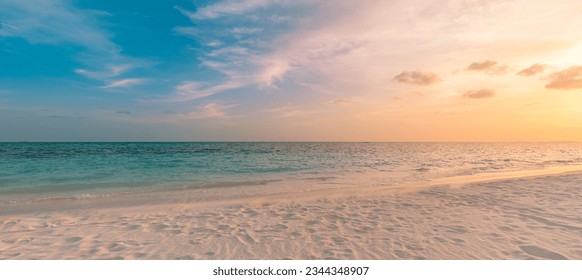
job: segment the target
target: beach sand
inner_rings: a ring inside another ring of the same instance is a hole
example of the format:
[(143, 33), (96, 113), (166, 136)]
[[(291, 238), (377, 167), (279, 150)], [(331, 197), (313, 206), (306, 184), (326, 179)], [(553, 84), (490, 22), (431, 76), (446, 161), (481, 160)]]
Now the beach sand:
[[(523, 177), (497, 176), (494, 181), (476, 180), (433, 183), (423, 187), (386, 189), (370, 188), (294, 192), (265, 195), (214, 196), (202, 200), (183, 194), (177, 196), (190, 198), (158, 200), (152, 198), (133, 201), (99, 199), (73, 202), (63, 201), (26, 205), (19, 208), (14, 205), (4, 206), (5, 213), (0, 213), (0, 259), (7, 259), (582, 259), (582, 172)], [(216, 194), (232, 193), (235, 188), (215, 189)]]

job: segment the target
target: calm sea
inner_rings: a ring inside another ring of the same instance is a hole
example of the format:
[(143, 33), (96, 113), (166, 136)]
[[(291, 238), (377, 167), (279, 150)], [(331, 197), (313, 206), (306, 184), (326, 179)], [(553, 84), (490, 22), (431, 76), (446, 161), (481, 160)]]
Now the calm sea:
[(582, 164), (582, 143), (0, 143), (0, 199), (27, 194), (45, 197), (68, 195), (76, 196), (158, 188), (201, 188), (221, 185), (242, 187), (258, 183), (279, 182), (298, 180), (312, 183), (332, 181), (337, 184), (356, 181), (363, 185), (395, 185), (405, 182), (424, 181), (441, 177), (482, 173), (534, 169), (563, 165)]

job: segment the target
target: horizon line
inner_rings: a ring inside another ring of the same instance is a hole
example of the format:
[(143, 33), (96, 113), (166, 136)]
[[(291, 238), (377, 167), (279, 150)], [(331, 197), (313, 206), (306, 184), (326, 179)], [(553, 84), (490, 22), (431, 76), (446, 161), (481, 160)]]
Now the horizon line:
[(249, 141), (245, 140), (241, 141), (169, 141), (4, 141), (0, 140), (0, 143), (582, 143), (582, 141), (322, 141), (315, 140), (311, 141), (303, 141), (299, 140), (291, 141), (280, 140), (268, 141), (263, 141), (259, 140), (253, 141)]

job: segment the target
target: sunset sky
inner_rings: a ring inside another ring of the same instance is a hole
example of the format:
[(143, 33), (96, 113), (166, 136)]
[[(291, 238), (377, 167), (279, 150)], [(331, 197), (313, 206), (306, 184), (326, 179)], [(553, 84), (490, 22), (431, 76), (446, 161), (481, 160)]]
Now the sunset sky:
[(302, 0), (176, 1), (0, 0), (0, 141), (582, 141), (582, 0), (484, 0), (306, 1)]

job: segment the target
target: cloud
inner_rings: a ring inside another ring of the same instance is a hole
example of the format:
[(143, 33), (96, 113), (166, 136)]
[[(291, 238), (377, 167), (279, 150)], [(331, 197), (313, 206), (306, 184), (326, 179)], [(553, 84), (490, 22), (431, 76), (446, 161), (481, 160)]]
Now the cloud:
[(545, 71), (547, 67), (547, 65), (539, 64), (533, 64), (533, 65), (518, 72), (517, 74), (523, 76), (530, 76), (535, 75), (541, 73)]
[(137, 78), (129, 78), (131, 79), (126, 79), (118, 80), (110, 82), (101, 88), (107, 88), (105, 89), (112, 88), (121, 88), (128, 87), (141, 84), (147, 82), (147, 79)]
[[(205, 120), (228, 121), (234, 118), (227, 113), (227, 109), (237, 106), (239, 104), (224, 104), (216, 102), (211, 102), (196, 106), (184, 108), (180, 110), (165, 110), (158, 114), (149, 114), (140, 115), (139, 118), (132, 118), (136, 121), (148, 123), (182, 123), (197, 120)], [(129, 112), (133, 115), (133, 112), (127, 111), (118, 111), (117, 114), (128, 115), (124, 112)]]
[(21, 37), (33, 44), (53, 44), (68, 43), (81, 46), (88, 50), (101, 53), (115, 54), (119, 53), (120, 48), (109, 39), (109, 34), (102, 30), (98, 26), (98, 18), (109, 15), (103, 12), (91, 10), (84, 10), (73, 7), (69, 1), (53, 0), (55, 1), (32, 1), (5, 0), (0, 2), (0, 15), (2, 22), (0, 36), (15, 37)]
[(236, 34), (245, 35), (249, 35), (261, 33), (263, 30), (263, 28), (253, 28), (241, 27), (237, 27), (232, 29), (231, 28), (231, 33)]
[(287, 23), (293, 21), (293, 17), (288, 16), (272, 15), (268, 17), (268, 20), (275, 23)]
[(182, 114), (176, 114), (169, 116), (169, 120), (176, 121), (198, 120), (205, 119), (227, 119), (228, 117), (227, 113), (223, 110), (233, 106), (226, 106), (216, 103), (209, 103), (200, 107), (199, 107), (194, 111), (188, 113)]
[(213, 41), (208, 42), (206, 45), (210, 47), (218, 47), (223, 45), (223, 43), (217, 40), (213, 40)]
[(78, 74), (89, 78), (96, 79), (102, 79), (115, 77), (121, 75), (125, 73), (131, 69), (137, 67), (129, 64), (123, 64), (121, 65), (105, 65), (101, 71), (95, 71), (84, 69), (77, 69), (73, 71)]
[(439, 82), (440, 78), (434, 73), (421, 72), (415, 71), (409, 72), (405, 71), (394, 77), (394, 81), (395, 80), (401, 83), (413, 84), (414, 85), (425, 86), (433, 84)]
[[(331, 70), (328, 63), (334, 63), (335, 58), (345, 56), (360, 47), (360, 43), (349, 40), (321, 37), (317, 33), (309, 34), (296, 33), (292, 26), (303, 23), (304, 11), (315, 8), (320, 8), (319, 4), (283, 0), (279, 1), (220, 1), (214, 4), (197, 8), (195, 13), (178, 8), (194, 22), (196, 27), (189, 33), (187, 27), (174, 28), (178, 32), (185, 33), (203, 44), (206, 48), (196, 49), (198, 58), (202, 65), (223, 75), (228, 86), (220, 86), (220, 81), (206, 87), (188, 90), (189, 94), (181, 94), (175, 90), (176, 95), (187, 95), (196, 98), (213, 94), (222, 89), (227, 90), (232, 89), (233, 85), (254, 87), (259, 91), (278, 90), (281, 83), (289, 82), (290, 74), (299, 69), (310, 69), (322, 67), (327, 64), (326, 69)], [(273, 23), (273, 19), (294, 19), (293, 21), (281, 20)], [(208, 21), (219, 17), (227, 18), (219, 21)], [(294, 9), (285, 9), (290, 5), (294, 5)], [(308, 71), (301, 73), (308, 75)], [(300, 27), (297, 31), (304, 30)]]
[(132, 111), (124, 110), (120, 110), (122, 111), (118, 111), (114, 112), (117, 114), (128, 115), (134, 114), (133, 113)]
[(495, 96), (495, 91), (490, 89), (482, 89), (478, 90), (471, 90), (466, 92), (461, 96), (465, 98), (476, 99), (481, 99), (490, 98)]
[[(371, 1), (360, 5), (349, 1), (339, 1), (332, 4), (325, 2), (293, 1), (232, 1), (228, 0), (197, 8), (195, 13), (178, 8), (193, 21), (196, 30), (195, 39), (207, 47), (209, 42), (224, 42), (219, 44), (197, 50), (198, 60), (205, 66), (224, 75), (227, 82), (235, 81), (264, 92), (274, 90), (282, 92), (292, 87), (296, 90), (300, 87), (306, 91), (335, 91), (335, 87), (345, 90), (381, 89), (385, 87), (385, 73), (397, 67), (394, 61), (406, 59), (407, 63), (417, 63), (420, 59), (414, 58), (423, 52), (435, 54), (431, 41), (436, 33), (423, 29), (420, 42), (412, 41), (407, 37), (395, 37), (393, 32), (401, 29), (410, 14), (400, 15), (401, 4), (393, 2)], [(431, 85), (441, 80), (435, 73), (408, 72), (399, 77), (398, 81), (416, 85)], [(190, 96), (208, 95), (208, 91), (198, 88)], [(284, 20), (273, 22), (273, 15)], [(218, 17), (225, 18), (219, 21), (207, 21)], [(389, 22), (384, 21), (386, 17), (394, 18)], [(348, 84), (353, 89), (347, 89), (343, 84)], [(308, 85), (321, 85), (314, 88)], [(215, 82), (216, 87), (221, 82)]]
[(355, 102), (353, 100), (345, 99), (333, 99), (335, 100), (330, 100), (329, 103), (335, 105), (337, 105), (350, 104)]
[(495, 61), (487, 60), (486, 61), (480, 62), (474, 62), (468, 66), (465, 70), (466, 71), (483, 72), (489, 75), (501, 75), (507, 73), (508, 69), (507, 65), (502, 65)]
[(281, 80), (286, 73), (292, 69), (292, 65), (287, 61), (283, 59), (279, 59), (275, 58), (276, 59), (266, 59), (264, 60), (262, 69), (257, 73), (256, 77), (258, 84), (262, 87), (270, 87), (274, 85), (277, 81)]
[(233, 0), (231, 1), (224, 1), (214, 4), (199, 8), (195, 12), (191, 12), (181, 8), (176, 6), (176, 8), (189, 17), (194, 20), (198, 20), (215, 19), (223, 16), (230, 15), (237, 15), (246, 13), (253, 10), (273, 4), (278, 1), (266, 0), (249, 0), (237, 1)]
[(0, 23), (0, 37), (7, 37), (11, 36), (15, 33), (16, 33), (18, 28), (15, 26), (7, 23), (1, 22)]
[(216, 103), (211, 103), (202, 107), (201, 115), (200, 113), (199, 117), (205, 118), (221, 117), (226, 117), (226, 113), (222, 110), (222, 106)]
[[(476, 53), (499, 60), (510, 61), (504, 53), (496, 52), (510, 42), (513, 49), (532, 43), (545, 43), (546, 39), (530, 33), (517, 31), (539, 27), (557, 36), (550, 41), (572, 40), (570, 34), (578, 34), (574, 27), (547, 26), (548, 20), (540, 18), (540, 12), (547, 8), (569, 11), (567, 17), (579, 21), (571, 7), (564, 3), (550, 5), (541, 1), (525, 5), (525, 0), (509, 1), (461, 1), (365, 1), (355, 2), (347, 0), (327, 1), (248, 1), (216, 0), (189, 10), (177, 8), (191, 20), (197, 34), (190, 34), (201, 47), (194, 50), (203, 68), (220, 78), (208, 79), (193, 77), (187, 79), (195, 83), (198, 78), (201, 86), (185, 91), (173, 90), (171, 100), (193, 100), (235, 88), (231, 86), (220, 87), (222, 83), (233, 84), (257, 95), (275, 93), (271, 97), (277, 101), (299, 99), (309, 95), (321, 102), (328, 102), (330, 96), (341, 99), (358, 93), (377, 100), (385, 98), (387, 92), (397, 94), (396, 88), (386, 88), (386, 73), (400, 74), (394, 80), (409, 85), (426, 86), (436, 83), (443, 77), (430, 73), (401, 71), (405, 69), (434, 69), (427, 66), (437, 66), (445, 73), (458, 66), (456, 61), (470, 61), (460, 70), (466, 73), (484, 73), (488, 75), (507, 74), (512, 68), (492, 60), (473, 61)], [(237, 28), (244, 30), (260, 29), (241, 36), (232, 32)], [(445, 90), (434, 86), (434, 95), (447, 95)], [(465, 83), (451, 77), (449, 86)], [(333, 92), (337, 95), (321, 95)], [(511, 60), (520, 61), (521, 56)]]
[(210, 96), (220, 92), (234, 89), (244, 87), (246, 84), (236, 81), (232, 81), (211, 86), (207, 86), (202, 83), (193, 81), (184, 81), (175, 87), (172, 95), (163, 101), (170, 102), (177, 102), (190, 101)]
[(74, 1), (62, 0), (36, 1), (0, 0), (0, 37), (15, 37), (25, 39), (29, 44), (40, 45), (75, 46), (79, 53), (72, 54), (84, 67), (74, 70), (78, 74), (90, 78), (106, 82), (109, 78), (121, 75), (132, 69), (150, 66), (151, 62), (122, 54), (122, 48), (112, 41), (112, 34), (103, 28), (103, 19), (112, 16), (106, 12), (94, 10), (81, 9), (74, 6)]
[(266, 112), (272, 114), (278, 118), (294, 118), (310, 116), (317, 114), (317, 111), (312, 110), (308, 110), (302, 109), (290, 103), (286, 103), (281, 106), (271, 108), (262, 110), (264, 112)]
[(582, 66), (574, 66), (565, 70), (551, 74), (549, 77), (550, 82), (544, 86), (550, 89), (562, 89), (569, 90), (578, 89), (582, 89)]

